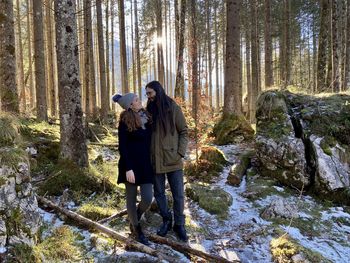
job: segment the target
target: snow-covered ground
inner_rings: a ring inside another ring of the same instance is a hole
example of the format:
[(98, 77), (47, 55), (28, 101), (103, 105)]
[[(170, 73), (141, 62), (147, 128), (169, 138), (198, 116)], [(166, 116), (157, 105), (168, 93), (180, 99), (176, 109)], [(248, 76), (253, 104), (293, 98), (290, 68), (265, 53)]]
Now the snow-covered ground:
[[(234, 187), (225, 183), (230, 169), (229, 166), (224, 168), (217, 182), (212, 184), (221, 188), (232, 196), (233, 202), (229, 209), (229, 215), (227, 220), (220, 220), (214, 215), (209, 214), (195, 203), (187, 198), (185, 213), (191, 225), (200, 229), (199, 233), (189, 231), (191, 237), (189, 243), (191, 247), (224, 257), (230, 260), (239, 259), (243, 262), (272, 262), (272, 256), (270, 250), (270, 243), (273, 238), (273, 227), (272, 222), (265, 220), (260, 217), (261, 210), (266, 207), (274, 200), (278, 198), (283, 198), (301, 208), (296, 211), (298, 217), (314, 223), (318, 231), (317, 235), (304, 235), (292, 222), (290, 226), (282, 224), (278, 227), (286, 232), (302, 246), (319, 253), (332, 262), (343, 263), (349, 262), (350, 257), (350, 215), (341, 207), (323, 207), (313, 198), (309, 196), (286, 195), (282, 197), (271, 192), (271, 195), (253, 201), (245, 197), (243, 193), (247, 190), (249, 182), (245, 177), (239, 187)], [(96, 262), (109, 262), (103, 260), (111, 260), (110, 256), (113, 255), (113, 261), (118, 259), (118, 262), (127, 262), (131, 259), (139, 258), (148, 262), (153, 260), (143, 254), (134, 252), (127, 252), (121, 247), (116, 247), (100, 250), (96, 244), (92, 246), (90, 240), (96, 235), (76, 227), (72, 227), (74, 232), (78, 232), (84, 237), (82, 241), (87, 249), (89, 258), (94, 258)], [(237, 162), (237, 157), (242, 151), (247, 150), (246, 145), (228, 145), (217, 147), (225, 153), (225, 157), (232, 163)], [(52, 227), (59, 227), (65, 223), (52, 214), (41, 210), (44, 221)], [(283, 193), (287, 190), (280, 186), (271, 186), (276, 191)], [(177, 262), (190, 262), (186, 257), (179, 255)], [(316, 206), (319, 210), (317, 218), (312, 211)], [(161, 249), (158, 245), (153, 243), (152, 248)], [(98, 238), (99, 242), (104, 243), (103, 239)], [(344, 224), (341, 222), (349, 222)], [(121, 234), (129, 234), (125, 232)]]
[[(236, 258), (235, 252), (242, 262), (272, 262), (272, 257), (270, 251), (270, 241), (272, 240), (270, 222), (265, 220), (260, 217), (260, 209), (268, 206), (272, 200), (282, 197), (273, 194), (254, 202), (241, 195), (246, 191), (247, 183), (245, 177), (239, 187), (231, 186), (225, 183), (229, 172), (229, 167), (226, 167), (221, 174), (219, 181), (211, 185), (220, 187), (232, 196), (233, 202), (229, 210), (228, 220), (222, 221), (217, 220), (215, 216), (211, 215), (206, 212), (193, 202), (189, 202), (186, 212), (191, 218), (192, 222), (199, 225), (205, 229), (210, 233), (210, 238), (200, 240), (199, 244), (192, 242), (192, 246), (198, 248), (202, 247), (208, 252), (215, 252), (227, 258), (232, 259)], [(337, 218), (348, 219), (350, 223), (350, 214), (345, 212), (342, 207), (335, 207), (327, 208), (325, 207), (319, 220), (318, 227), (324, 227), (324, 231), (318, 236), (303, 236), (298, 228), (293, 227), (293, 221), (290, 226), (280, 225), (281, 228), (304, 247), (319, 253), (324, 257), (333, 262), (342, 263), (350, 262), (350, 226), (338, 223), (331, 219)], [(247, 149), (242, 145), (227, 145), (225, 146), (217, 146), (225, 155), (228, 160), (233, 163), (236, 161), (237, 155)], [(309, 196), (299, 196), (291, 195), (290, 197), (286, 197), (288, 202), (295, 204), (303, 204), (304, 207), (314, 207), (318, 205), (316, 200)], [(309, 221), (318, 220), (312, 214), (308, 213), (307, 209), (301, 209), (297, 212), (299, 217)], [(282, 192), (286, 190), (282, 187), (278, 186), (273, 186), (277, 191)]]

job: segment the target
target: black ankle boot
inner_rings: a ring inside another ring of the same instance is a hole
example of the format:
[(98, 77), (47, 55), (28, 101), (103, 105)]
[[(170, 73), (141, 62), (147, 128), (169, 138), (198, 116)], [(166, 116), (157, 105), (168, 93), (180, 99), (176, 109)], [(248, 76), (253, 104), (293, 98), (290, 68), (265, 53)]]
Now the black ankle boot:
[(167, 235), (168, 231), (172, 228), (172, 219), (171, 212), (167, 217), (163, 217), (163, 223), (159, 229), (158, 228), (157, 235), (158, 235), (163, 237)]
[(148, 238), (145, 236), (143, 232), (140, 224), (136, 225), (138, 226), (133, 226), (133, 228), (132, 232), (135, 237), (136, 240), (141, 243), (148, 246), (149, 245), (150, 245)]
[(186, 242), (188, 241), (188, 237), (184, 225), (174, 225), (173, 230), (181, 241)]

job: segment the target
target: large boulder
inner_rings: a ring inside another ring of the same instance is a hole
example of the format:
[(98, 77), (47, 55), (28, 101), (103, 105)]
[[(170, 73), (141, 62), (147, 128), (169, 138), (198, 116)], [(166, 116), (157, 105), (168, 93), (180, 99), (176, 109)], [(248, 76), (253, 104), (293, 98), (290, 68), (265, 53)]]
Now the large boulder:
[(257, 134), (256, 138), (259, 169), (262, 175), (269, 176), (277, 179), (283, 184), (302, 189), (311, 189), (323, 198), (327, 198), (345, 204), (350, 204), (350, 100), (350, 95), (341, 94), (326, 96), (315, 96), (295, 94), (285, 91), (266, 91), (259, 97), (257, 108)]
[(30, 180), (30, 167), (27, 152), (16, 146), (16, 142), (20, 140), (17, 131), (17, 127), (11, 116), (0, 116), (0, 129), (2, 134), (0, 141), (0, 254), (8, 254), (11, 250), (17, 246), (33, 246), (36, 239), (36, 235), (39, 229), (41, 221), (40, 213), (38, 211), (38, 205), (32, 187)]
[(276, 178), (281, 182), (288, 185), (293, 185), (300, 188), (304, 186), (309, 186), (311, 182), (310, 176), (307, 172), (307, 162), (305, 156), (305, 147), (301, 138), (296, 138), (295, 133), (291, 119), (288, 113), (288, 108), (283, 94), (274, 91), (270, 91), (262, 94), (259, 98), (256, 115), (257, 121), (257, 132), (256, 136), (257, 154), (259, 162), (259, 168), (262, 175)]

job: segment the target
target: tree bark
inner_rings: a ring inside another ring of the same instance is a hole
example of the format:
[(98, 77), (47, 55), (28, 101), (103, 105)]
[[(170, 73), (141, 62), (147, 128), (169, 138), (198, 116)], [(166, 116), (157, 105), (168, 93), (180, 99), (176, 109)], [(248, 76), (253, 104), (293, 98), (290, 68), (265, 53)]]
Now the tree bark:
[(105, 58), (104, 45), (103, 32), (102, 13), (101, 0), (96, 0), (97, 25), (98, 43), (99, 64), (100, 80), (101, 103), (101, 114), (100, 116), (103, 123), (106, 123), (107, 119), (108, 112), (109, 106), (108, 108), (109, 102), (108, 91), (106, 83), (106, 69)]
[(158, 80), (164, 87), (165, 83), (164, 64), (163, 47), (163, 43), (162, 38), (163, 40), (162, 25), (162, 0), (156, 0), (156, 4), (157, 8), (155, 10), (156, 21), (157, 35), (157, 62), (158, 76)]
[(273, 75), (272, 54), (272, 50), (271, 29), (271, 5), (270, 0), (265, 0), (265, 29), (264, 33), (265, 37), (265, 87), (269, 87), (274, 85)]
[(226, 29), (226, 52), (225, 59), (226, 57), (225, 70), (224, 97), (224, 101), (223, 114), (226, 115), (232, 114), (241, 115), (242, 111), (241, 85), (240, 70), (241, 65), (240, 54), (240, 7), (241, 3), (240, 0), (227, 0), (226, 3), (227, 5), (226, 10), (227, 14)]
[(192, 99), (192, 116), (197, 124), (198, 118), (199, 96), (198, 70), (197, 38), (196, 25), (196, 0), (191, 0), (190, 5), (190, 16), (191, 14), (190, 20), (191, 31), (190, 34), (190, 47), (191, 69), (191, 79)]
[(23, 49), (22, 40), (21, 23), (21, 19), (20, 8), (21, 10), (20, 1), (18, 0), (16, 1), (17, 11), (17, 37), (18, 35), (17, 42), (17, 46), (16, 50), (18, 51), (17, 62), (17, 71), (18, 77), (17, 75), (18, 85), (18, 89), (20, 93), (20, 97), (19, 95), (20, 101), (20, 112), (26, 112), (26, 89), (24, 83), (24, 78), (23, 57)]
[(217, 3), (215, 3), (214, 6), (214, 25), (215, 43), (215, 62), (216, 88), (216, 109), (218, 110), (220, 107), (220, 96), (219, 77), (219, 61), (218, 40), (218, 36), (217, 15)]
[(110, 108), (111, 102), (113, 100), (110, 99), (112, 94), (111, 95), (110, 82), (110, 53), (109, 48), (110, 50), (109, 43), (109, 21), (110, 5), (110, 1), (113, 1), (111, 0), (106, 0), (106, 11), (105, 9), (106, 18), (105, 16), (106, 29), (105, 33), (106, 35), (105, 39), (106, 43), (106, 55), (105, 53), (106, 63), (105, 65), (106, 69), (106, 93), (107, 91), (106, 97), (106, 101), (103, 103), (106, 103), (107, 113), (110, 111), (111, 107)]
[(13, 0), (1, 0), (0, 3), (0, 86), (1, 106), (1, 110), (15, 113), (19, 113), (18, 89), (16, 82), (16, 63), (15, 32), (14, 28), (13, 5)]
[(49, 96), (48, 94), (51, 114), (51, 116), (55, 118), (57, 114), (56, 107), (56, 94), (55, 79), (54, 68), (55, 70), (54, 63), (54, 56), (53, 54), (54, 46), (52, 34), (52, 31), (54, 27), (51, 17), (52, 2), (51, 0), (47, 0), (45, 1), (46, 13), (45, 20), (46, 24), (47, 50), (48, 71), (47, 74), (48, 84), (48, 88)]
[[(115, 51), (114, 32), (114, 25), (115, 11), (114, 9), (115, 5), (114, 0), (112, 0), (111, 3), (111, 56), (112, 62), (111, 60), (112, 66), (112, 94), (114, 94), (116, 93), (116, 89), (115, 72)], [(112, 110), (115, 111), (116, 107), (116, 103), (112, 103)]]
[(30, 107), (31, 111), (34, 107), (35, 103), (35, 89), (34, 82), (32, 64), (33, 66), (32, 59), (32, 24), (31, 20), (32, 16), (31, 14), (32, 10), (31, 2), (30, 0), (26, 0), (27, 10), (27, 31), (28, 51), (28, 64), (29, 84), (29, 89), (28, 89), (30, 94), (29, 97), (30, 103)]
[(208, 81), (209, 99), (209, 107), (212, 108), (213, 106), (213, 99), (212, 80), (212, 52), (211, 33), (210, 14), (211, 8), (209, 0), (206, 0), (207, 18), (207, 43), (208, 49), (207, 47), (208, 65), (208, 73), (207, 71), (208, 77)]
[(251, 95), (250, 103), (251, 101), (250, 108), (250, 120), (251, 124), (256, 122), (255, 116), (256, 108), (256, 102), (260, 89), (260, 83), (258, 71), (258, 54), (259, 50), (258, 43), (257, 37), (258, 39), (257, 24), (257, 0), (254, 0), (251, 4), (251, 22), (252, 20), (251, 28), (251, 49), (252, 79), (252, 85), (251, 92), (250, 97)]
[(321, 0), (320, 9), (321, 7), (320, 14), (321, 12), (320, 23), (320, 28), (318, 46), (317, 70), (317, 79), (316, 92), (321, 92), (325, 90), (326, 90), (326, 80), (327, 50), (328, 29), (327, 31), (328, 24), (327, 22), (328, 20), (328, 9), (329, 1), (327, 0)]
[(346, 30), (346, 45), (345, 50), (346, 48), (345, 55), (345, 60), (344, 65), (345, 63), (344, 74), (344, 90), (347, 90), (350, 84), (349, 81), (350, 83), (350, 0), (347, 0), (346, 5), (347, 3), (347, 7), (346, 14), (347, 20), (346, 25), (347, 23)]
[(124, 94), (130, 91), (129, 90), (129, 89), (127, 81), (127, 67), (126, 48), (125, 27), (124, 3), (124, 0), (118, 0), (119, 18), (119, 27), (120, 47), (120, 59), (121, 75), (122, 93)]
[(139, 23), (138, 18), (138, 11), (137, 0), (134, 0), (134, 12), (135, 30), (135, 42), (136, 60), (137, 78), (137, 84), (139, 97), (141, 98), (142, 94), (141, 72), (141, 67), (140, 48), (139, 30), (138, 23)]
[(339, 80), (340, 76), (339, 71), (339, 44), (337, 23), (338, 23), (337, 1), (331, 1), (331, 14), (332, 20), (331, 25), (332, 45), (332, 77), (331, 81), (332, 85), (332, 92), (339, 92), (340, 90)]
[(47, 92), (45, 78), (46, 80), (45, 59), (44, 48), (43, 25), (43, 21), (42, 0), (33, 0), (34, 32), (34, 53), (35, 71), (36, 95), (37, 119), (40, 121), (48, 121), (47, 108)]
[(178, 98), (182, 98), (183, 102), (185, 100), (185, 96), (184, 69), (184, 55), (185, 33), (185, 27), (186, 5), (186, 0), (179, 0), (181, 1), (180, 12), (180, 22), (178, 36), (178, 44), (176, 53), (177, 55), (177, 68), (176, 72), (175, 91), (175, 97)]
[(69, 0), (55, 0), (56, 40), (57, 58), (58, 68), (59, 106), (61, 142), (61, 150), (60, 155), (62, 158), (71, 160), (81, 167), (88, 167), (88, 157), (85, 132), (83, 124), (83, 115), (81, 105), (81, 95), (79, 75), (79, 60), (77, 34), (75, 1)]

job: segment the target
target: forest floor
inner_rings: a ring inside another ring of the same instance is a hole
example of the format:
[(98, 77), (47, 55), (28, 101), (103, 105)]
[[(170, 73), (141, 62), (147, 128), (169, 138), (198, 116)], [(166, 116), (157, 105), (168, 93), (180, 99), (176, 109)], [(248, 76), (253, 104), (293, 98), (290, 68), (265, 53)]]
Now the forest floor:
[[(347, 262), (350, 257), (350, 209), (346, 207), (337, 207), (332, 204), (319, 201), (308, 195), (303, 195), (292, 189), (283, 187), (273, 180), (260, 177), (256, 174), (245, 176), (241, 184), (236, 188), (225, 183), (230, 170), (230, 166), (225, 166), (217, 180), (208, 187), (218, 187), (231, 195), (233, 202), (229, 209), (229, 213), (226, 219), (218, 217), (201, 208), (198, 204), (187, 197), (185, 206), (186, 226), (189, 236), (189, 245), (194, 248), (232, 260), (239, 259), (244, 262)], [(80, 262), (84, 260), (88, 262), (156, 262), (155, 259), (145, 254), (126, 250), (124, 245), (102, 234), (80, 228), (65, 218), (50, 211), (41, 210), (44, 224), (40, 246), (44, 249), (53, 244), (54, 239), (57, 247), (60, 242), (58, 236), (65, 240), (65, 246), (62, 251), (70, 262)], [(86, 216), (97, 221), (106, 212), (96, 212), (97, 209), (109, 209), (105, 217), (125, 208), (125, 204), (123, 198), (124, 190), (122, 186), (118, 187), (118, 206), (113, 208), (116, 197), (113, 193), (94, 193), (79, 200), (65, 199), (64, 194), (55, 198), (57, 203), (62, 203), (68, 208), (79, 213), (84, 210)], [(272, 201), (281, 199), (297, 207), (292, 218), (283, 218), (262, 219), (261, 214)], [(90, 151), (91, 163), (101, 158), (105, 166), (109, 164), (109, 170), (116, 174), (117, 168), (118, 153), (113, 146), (94, 146)], [(240, 153), (253, 146), (241, 143), (233, 145), (217, 146), (224, 153), (227, 160), (233, 164), (237, 162)], [(143, 216), (142, 224), (148, 232), (154, 233), (161, 222), (161, 217), (152, 209)], [(169, 254), (178, 262), (206, 262), (195, 257), (190, 258), (166, 246), (152, 243), (151, 247), (164, 251)], [(126, 236), (130, 234), (126, 215), (109, 221), (106, 225)], [(167, 237), (177, 240), (174, 234), (171, 230)], [(187, 160), (193, 158), (193, 151), (188, 153)], [(90, 214), (86, 211), (91, 208)], [(113, 137), (108, 138), (113, 142)], [(97, 213), (100, 217), (96, 219)]]

